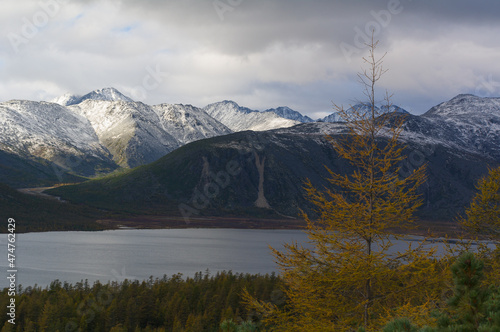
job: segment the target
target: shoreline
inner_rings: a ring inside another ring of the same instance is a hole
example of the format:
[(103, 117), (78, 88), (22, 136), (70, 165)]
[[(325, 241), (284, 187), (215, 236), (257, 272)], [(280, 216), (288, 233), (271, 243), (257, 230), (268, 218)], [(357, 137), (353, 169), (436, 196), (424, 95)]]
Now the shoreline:
[[(168, 229), (211, 228), (254, 229), (276, 229), (307, 230), (307, 225), (304, 220), (285, 218), (281, 219), (261, 218), (239, 217), (203, 217), (191, 218), (186, 221), (183, 217), (169, 216), (137, 216), (133, 217), (114, 219), (103, 219), (95, 221), (100, 225), (104, 226), (107, 229)], [(415, 223), (414, 228), (406, 230), (398, 229), (392, 229), (393, 232), (400, 235), (411, 235), (435, 238), (441, 237), (460, 238), (461, 232), (458, 223), (443, 221), (420, 221)]]
[[(108, 230), (131, 229), (192, 229), (196, 228), (215, 229), (251, 229), (274, 230), (307, 230), (307, 225), (304, 220), (295, 218), (272, 218), (238, 217), (204, 216), (192, 217), (187, 220), (180, 216), (137, 215), (139, 216), (128, 216), (100, 219), (93, 221), (100, 227), (97, 229), (72, 229), (62, 230), (56, 229), (19, 231), (16, 233), (64, 232), (83, 231), (96, 232)], [(459, 238), (463, 235), (457, 222), (425, 220), (416, 221), (412, 228), (408, 229), (403, 229), (395, 228), (388, 230), (398, 235), (402, 235), (419, 236), (431, 238)], [(8, 234), (5, 232), (1, 232), (0, 234)]]

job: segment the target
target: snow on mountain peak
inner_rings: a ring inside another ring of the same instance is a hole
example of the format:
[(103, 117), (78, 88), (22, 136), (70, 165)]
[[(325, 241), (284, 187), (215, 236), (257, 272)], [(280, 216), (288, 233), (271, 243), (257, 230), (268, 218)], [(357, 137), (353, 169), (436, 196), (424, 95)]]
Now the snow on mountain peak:
[(50, 100), (51, 103), (55, 103), (60, 105), (62, 106), (66, 106), (71, 105), (77, 103), (81, 96), (74, 95), (70, 93), (67, 93), (63, 95)]
[(284, 118), (304, 123), (315, 122), (310, 117), (302, 115), (302, 114), (286, 106), (281, 106), (279, 107), (270, 109), (263, 111), (266, 112), (270, 112), (274, 113), (283, 118)]
[[(390, 105), (390, 107), (383, 105), (380, 107), (375, 106), (375, 113), (378, 115), (385, 113), (389, 113), (393, 112), (405, 114), (409, 114), (407, 111), (400, 107), (395, 105)], [(360, 114), (371, 112), (371, 104), (360, 103), (353, 106), (346, 110), (346, 115), (348, 116), (353, 115), (356, 111)], [(319, 120), (322, 122), (344, 122), (343, 118), (339, 112), (335, 112)]]
[(301, 122), (281, 117), (273, 112), (261, 112), (244, 107), (239, 106), (236, 102), (224, 100), (226, 101), (214, 103), (206, 106), (202, 110), (226, 126), (234, 132), (248, 130), (260, 131), (281, 128), (290, 127), (300, 123)]
[(165, 131), (171, 134), (182, 144), (186, 144), (193, 141), (215, 136), (219, 136), (232, 133), (230, 129), (209, 115), (201, 109), (190, 105), (174, 104), (162, 104), (153, 106), (153, 108), (160, 118), (161, 123)]
[(75, 105), (87, 100), (115, 101), (133, 102), (133, 100), (123, 94), (115, 88), (109, 87), (111, 88), (104, 88), (95, 90), (83, 96), (72, 95), (68, 93), (62, 96), (55, 98), (51, 102), (59, 104), (63, 106)]
[(82, 100), (92, 99), (93, 100), (117, 101), (133, 102), (133, 100), (120, 92), (116, 89), (111, 87), (112, 88), (108, 88), (98, 89), (93, 91), (82, 97)]
[(458, 118), (469, 118), (464, 120), (468, 122), (472, 119), (479, 120), (482, 116), (491, 117), (500, 117), (500, 98), (492, 98), (480, 97), (470, 94), (460, 94), (447, 101), (433, 107), (421, 116), (428, 118), (440, 118), (445, 119)]

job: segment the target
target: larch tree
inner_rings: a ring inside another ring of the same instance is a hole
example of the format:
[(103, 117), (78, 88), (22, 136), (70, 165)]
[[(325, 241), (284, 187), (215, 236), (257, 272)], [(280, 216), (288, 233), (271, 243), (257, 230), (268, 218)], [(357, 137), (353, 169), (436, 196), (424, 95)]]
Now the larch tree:
[[(491, 243), (478, 242), (479, 257), (485, 261), (485, 265), (488, 267), (485, 271), (485, 277), (488, 283), (500, 286), (500, 281), (498, 277), (500, 273), (500, 167), (489, 169), (488, 175), (480, 179), (476, 185), (477, 193), (473, 198), (470, 205), (465, 211), (465, 216), (459, 218), (459, 223), (465, 231), (465, 237), (469, 239), (466, 249), (470, 249), (471, 240), (476, 240), (480, 239), (487, 240)], [(494, 247), (491, 242), (495, 243)]]
[(473, 198), (471, 203), (465, 212), (466, 217), (459, 220), (462, 227), (471, 235), (476, 235), (481, 236), (493, 241), (500, 241), (500, 167), (490, 169), (488, 175), (480, 179), (476, 185), (477, 193)]
[(415, 222), (414, 213), (421, 204), (418, 188), (426, 179), (425, 164), (406, 177), (399, 176), (399, 166), (405, 158), (404, 147), (399, 141), (405, 117), (392, 111), (390, 97), (386, 92), (383, 104), (379, 109), (376, 98), (376, 84), (384, 74), (383, 57), (377, 58), (375, 54), (377, 43), (372, 40), (369, 46), (369, 55), (363, 59), (368, 68), (358, 75), (367, 99), (362, 107), (349, 110), (334, 105), (345, 122), (347, 132), (328, 137), (337, 154), (351, 164), (353, 171), (349, 174), (341, 174), (329, 169), (331, 188), (325, 191), (315, 188), (308, 180), (305, 185), (308, 199), (314, 204), (318, 217), (314, 220), (305, 214), (309, 244), (304, 246), (297, 243), (284, 244), (284, 251), (272, 249), (282, 274), (287, 302), (285, 307), (281, 308), (246, 297), (248, 304), (263, 313), (263, 319), (271, 331), (354, 331), (361, 327), (367, 330), (376, 330), (395, 317), (411, 316), (412, 320), (421, 325), (429, 323), (429, 311), (440, 294), (438, 275), (442, 268), (432, 259), (433, 249), (425, 250), (421, 244), (413, 248), (409, 246), (399, 253), (394, 247), (394, 240), (401, 237), (395, 231), (409, 228)]

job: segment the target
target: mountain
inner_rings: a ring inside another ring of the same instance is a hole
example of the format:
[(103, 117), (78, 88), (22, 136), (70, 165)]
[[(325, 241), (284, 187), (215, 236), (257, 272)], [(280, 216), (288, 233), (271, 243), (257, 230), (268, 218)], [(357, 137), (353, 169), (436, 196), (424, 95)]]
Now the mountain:
[(231, 130), (235, 132), (247, 130), (260, 131), (293, 126), (301, 122), (298, 121), (287, 119), (280, 116), (273, 112), (261, 112), (240, 106), (233, 101), (225, 101), (214, 103), (206, 106), (202, 109), (212, 117), (219, 121)]
[(232, 132), (229, 128), (213, 118), (199, 108), (190, 105), (174, 104), (160, 104), (152, 107), (154, 111), (158, 114), (162, 126), (164, 130), (172, 135), (182, 144), (186, 144), (190, 142), (215, 136), (225, 135)]
[(59, 104), (63, 106), (68, 106), (78, 104), (84, 101), (89, 100), (114, 101), (118, 101), (133, 102), (132, 99), (124, 95), (120, 92), (114, 88), (104, 88), (95, 90), (83, 96), (79, 96), (70, 94), (66, 94), (62, 96), (55, 98), (51, 102)]
[(282, 107), (274, 108), (265, 110), (264, 112), (271, 112), (283, 118), (284, 118), (304, 123), (315, 122), (310, 117), (302, 115), (302, 114), (289, 108), (290, 107), (283, 106)]
[(69, 106), (69, 110), (89, 120), (100, 142), (112, 153), (114, 162), (123, 167), (134, 167), (153, 162), (181, 145), (179, 141), (163, 129), (160, 118), (152, 107), (139, 102), (108, 101), (88, 99), (78, 104)]
[[(136, 213), (153, 213), (167, 215), (180, 215), (190, 218), (199, 215), (235, 215), (262, 216), (267, 214), (297, 216), (300, 208), (314, 214), (313, 207), (304, 198), (303, 181), (307, 178), (318, 188), (328, 187), (326, 166), (336, 172), (349, 173), (353, 171), (352, 166), (338, 156), (324, 135), (330, 134), (333, 139), (346, 132), (346, 126), (342, 123), (317, 122), (297, 125), (292, 127), (259, 132), (246, 131), (198, 141), (185, 145), (153, 163), (121, 174), (72, 186), (61, 187), (48, 192), (74, 202), (90, 204), (98, 208), (125, 210)], [(444, 122), (407, 114), (402, 138), (407, 146), (404, 153), (409, 157), (401, 164), (400, 176), (404, 176), (423, 164), (427, 164), (428, 181), (420, 188), (425, 203), (417, 215), (426, 220), (452, 220), (470, 200), (475, 190), (474, 186), (477, 180), (486, 173), (488, 166), (500, 166), (500, 156), (496, 156), (494, 145), (485, 145), (484, 151), (475, 151), (473, 145), (463, 146), (451, 135), (447, 136), (440, 134)], [(488, 136), (482, 136), (482, 140), (489, 140)]]
[(50, 102), (12, 101), (0, 104), (0, 181), (15, 187), (44, 186), (62, 182), (80, 182), (83, 178), (111, 172), (119, 167), (135, 167), (154, 161), (182, 145), (194, 140), (228, 134), (231, 130), (198, 108), (188, 105), (172, 105), (166, 104), (151, 106), (133, 101), (112, 87), (93, 91), (84, 96), (64, 95)]
[(491, 118), (498, 118), (500, 115), (500, 98), (496, 97), (480, 97), (470, 94), (460, 94), (448, 101), (433, 107), (423, 115), (424, 117), (435, 118), (459, 119), (466, 122), (476, 122), (490, 119)]
[[(338, 172), (351, 172), (350, 166), (338, 157), (324, 137), (329, 132), (334, 139), (347, 131), (343, 122), (319, 122), (299, 123), (298, 115), (283, 109), (283, 114), (298, 120), (286, 119), (273, 112), (257, 112), (228, 101), (212, 104), (202, 109), (193, 106), (164, 104), (152, 106), (132, 101), (87, 99), (68, 107), (46, 102), (12, 101), (0, 104), (0, 180), (16, 187), (82, 181), (81, 176), (91, 176), (112, 171), (120, 165), (124, 167), (145, 166), (77, 185), (57, 188), (50, 192), (71, 201), (109, 210), (172, 215), (238, 215), (261, 216), (270, 214), (296, 216), (300, 208), (310, 212), (312, 208), (304, 198), (303, 180), (308, 177), (317, 187), (328, 187), (325, 165)], [(487, 171), (487, 167), (500, 165), (500, 98), (481, 98), (470, 95), (460, 95), (434, 107), (421, 116), (406, 114), (401, 140), (406, 143), (408, 159), (400, 166), (402, 176), (424, 163), (428, 163), (428, 181), (421, 190), (425, 203), (419, 214), (421, 218), (451, 220), (469, 201), (474, 191), (475, 182)], [(273, 130), (229, 132), (249, 127), (255, 130), (279, 127)], [(406, 111), (396, 107), (397, 112), (391, 115), (394, 119)]]
[(79, 103), (81, 98), (81, 96), (74, 95), (69, 93), (67, 93), (63, 95), (55, 98), (49, 101), (52, 103), (58, 104), (62, 106), (67, 106)]
[[(360, 103), (353, 106), (346, 110), (346, 116), (352, 116), (356, 111), (360, 114), (371, 114), (371, 104), (366, 104)], [(387, 105), (379, 107), (375, 107), (376, 116), (381, 114), (394, 112), (404, 114), (409, 114), (407, 111), (395, 105), (391, 105), (388, 109)], [(323, 118), (317, 121), (324, 122), (345, 122), (339, 112), (335, 112)]]
[[(55, 173), (56, 177), (69, 171), (82, 176), (92, 176), (102, 172), (109, 172), (117, 168), (116, 164), (111, 160), (111, 156), (108, 150), (100, 144), (99, 140), (93, 128), (87, 119), (71, 112), (67, 108), (53, 103), (14, 100), (0, 103), (0, 149), (5, 157), (11, 160), (16, 159), (16, 165), (25, 164), (27, 171), (30, 167), (28, 163), (43, 173)], [(1, 166), (5, 169), (13, 166), (7, 163)], [(25, 167), (20, 167), (18, 171)]]
[(433, 123), (438, 129), (429, 131), (424, 128), (413, 128), (412, 131), (426, 137), (447, 141), (457, 147), (482, 154), (496, 159), (500, 158), (500, 98), (484, 98), (471, 95), (465, 95), (461, 94), (448, 101), (431, 108), (430, 110), (419, 117), (422, 121), (426, 120)]

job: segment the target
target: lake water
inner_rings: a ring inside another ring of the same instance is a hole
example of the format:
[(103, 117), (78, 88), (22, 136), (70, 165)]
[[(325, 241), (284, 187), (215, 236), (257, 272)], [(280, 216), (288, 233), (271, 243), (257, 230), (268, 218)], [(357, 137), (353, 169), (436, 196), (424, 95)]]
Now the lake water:
[[(37, 284), (44, 287), (54, 280), (67, 281), (73, 284), (86, 279), (91, 283), (98, 280), (104, 283), (108, 281), (122, 281), (126, 279), (147, 279), (151, 276), (160, 278), (164, 275), (170, 276), (181, 272), (185, 276), (193, 276), (197, 272), (204, 272), (207, 268), (212, 273), (225, 270), (247, 273), (270, 273), (279, 271), (268, 246), (281, 250), (283, 244), (295, 241), (306, 244), (307, 236), (302, 231), (294, 230), (205, 229), (181, 229), (135, 230), (130, 229), (95, 232), (53, 232), (17, 234), (15, 243), (16, 247), (17, 284), (25, 287)], [(3, 233), (0, 237), (1, 258), (0, 267), (5, 277), (0, 279), (0, 290), (8, 285), (7, 274), (7, 235)], [(401, 241), (396, 241), (395, 250), (403, 250), (408, 245)]]
[[(283, 243), (292, 241), (305, 242), (307, 237), (303, 232), (295, 230), (253, 230), (231, 229), (161, 229), (159, 230), (117, 230), (97, 232), (53, 232), (16, 234), (16, 247), (17, 283), (25, 287), (34, 285), (45, 286), (56, 279), (73, 283), (86, 279), (91, 283), (97, 280), (102, 282), (113, 281), (122, 281), (126, 279), (146, 279), (151, 276), (160, 278), (165, 274), (169, 276), (178, 273), (191, 277), (197, 272), (209, 269), (211, 274), (222, 270), (249, 273), (270, 273), (277, 270), (268, 245), (281, 249)], [(0, 252), (7, 253), (7, 236), (2, 233), (0, 243)], [(0, 267), (6, 276), (8, 255), (4, 254), (4, 259), (0, 260)], [(0, 289), (9, 285), (5, 277), (0, 279)]]

